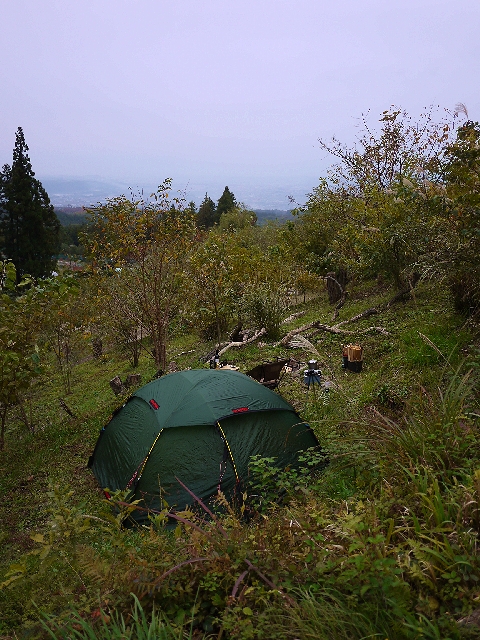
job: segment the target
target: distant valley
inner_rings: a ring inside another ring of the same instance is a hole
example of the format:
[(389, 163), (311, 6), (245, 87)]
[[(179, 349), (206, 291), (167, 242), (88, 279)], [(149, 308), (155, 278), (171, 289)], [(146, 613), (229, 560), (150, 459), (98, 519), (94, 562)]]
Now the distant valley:
[[(39, 178), (46, 190), (53, 205), (58, 209), (73, 214), (76, 207), (91, 206), (110, 198), (120, 195), (126, 195), (138, 193), (150, 194), (156, 190), (156, 185), (150, 184), (139, 185), (134, 183), (129, 184), (125, 182), (104, 180), (100, 178)], [(275, 218), (285, 218), (289, 216), (289, 211), (297, 204), (303, 204), (306, 199), (306, 195), (312, 188), (311, 184), (297, 185), (272, 186), (257, 184), (252, 184), (242, 181), (229, 181), (228, 185), (235, 195), (236, 199), (257, 213), (259, 220)], [(174, 188), (180, 192), (187, 202), (193, 200), (198, 207), (206, 193), (215, 201), (219, 198), (225, 185), (211, 184), (197, 184), (189, 183), (185, 186), (174, 182)], [(294, 205), (289, 199), (293, 197)]]

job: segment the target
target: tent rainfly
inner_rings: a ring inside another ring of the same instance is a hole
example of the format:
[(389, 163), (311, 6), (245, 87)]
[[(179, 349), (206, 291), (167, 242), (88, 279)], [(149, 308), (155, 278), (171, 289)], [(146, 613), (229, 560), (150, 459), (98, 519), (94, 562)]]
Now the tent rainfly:
[[(136, 391), (102, 429), (89, 464), (101, 488), (111, 491), (130, 489), (134, 500), (141, 500), (140, 506), (150, 509), (161, 509), (161, 500), (166, 502), (171, 510), (182, 510), (195, 501), (178, 480), (205, 502), (220, 490), (227, 496), (232, 496), (236, 487), (247, 481), (250, 457), (257, 454), (263, 457), (276, 457), (276, 465), (282, 468), (296, 463), (298, 452), (319, 444), (310, 426), (301, 421), (293, 407), (280, 396), (240, 372), (202, 369), (176, 372), (153, 381)], [(133, 517), (138, 523), (147, 520), (147, 511), (135, 511)]]

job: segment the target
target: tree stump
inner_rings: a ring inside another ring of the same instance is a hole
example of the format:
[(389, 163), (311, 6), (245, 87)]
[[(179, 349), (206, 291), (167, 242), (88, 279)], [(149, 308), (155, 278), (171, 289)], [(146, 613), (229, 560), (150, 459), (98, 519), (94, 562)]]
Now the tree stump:
[(242, 322), (238, 322), (238, 323), (231, 333), (229, 339), (230, 342), (240, 341), (241, 333), (243, 327), (243, 323)]
[(123, 385), (127, 388), (140, 385), (141, 381), (141, 375), (139, 374), (129, 374), (126, 379)]
[(103, 352), (103, 348), (102, 341), (100, 338), (96, 337), (92, 339), (92, 344), (93, 356), (96, 360), (97, 359), (101, 358)]
[(125, 388), (119, 376), (115, 376), (109, 383), (115, 395), (123, 394), (125, 392)]

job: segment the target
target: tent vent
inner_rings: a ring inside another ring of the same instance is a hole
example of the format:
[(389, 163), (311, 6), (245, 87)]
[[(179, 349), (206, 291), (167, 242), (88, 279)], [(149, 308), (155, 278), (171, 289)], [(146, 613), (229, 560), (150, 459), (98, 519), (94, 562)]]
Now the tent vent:
[(233, 414), (242, 413), (247, 411), (250, 409), (247, 407), (241, 407), (233, 409), (232, 408), (232, 412)]
[(155, 410), (159, 409), (159, 406), (157, 402), (153, 399), (152, 398), (149, 402), (149, 403)]

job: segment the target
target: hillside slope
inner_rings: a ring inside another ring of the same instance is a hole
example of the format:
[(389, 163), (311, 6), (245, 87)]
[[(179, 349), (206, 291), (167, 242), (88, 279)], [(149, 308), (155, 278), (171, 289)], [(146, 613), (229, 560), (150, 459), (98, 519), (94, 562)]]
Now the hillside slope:
[[(310, 422), (331, 462), (324, 474), (306, 474), (319, 458), (307, 453), (303, 465), (306, 473), (275, 468), (275, 460), (256, 460), (252, 467), (252, 484), (244, 505), (226, 505), (220, 495), (219, 523), (189, 512), (182, 515), (187, 522), (170, 533), (162, 528), (162, 515), (152, 518), (152, 528), (122, 530), (119, 517), (113, 517), (86, 465), (102, 426), (123, 399), (113, 395), (108, 381), (134, 372), (126, 359), (110, 345), (101, 359), (92, 359), (87, 348), (73, 370), (72, 395), (64, 396), (60, 375), (53, 362), (31, 390), (30, 405), (36, 432), (27, 432), (18, 418), (7, 429), (5, 451), (0, 453), (0, 537), (3, 547), (0, 598), (0, 637), (46, 637), (38, 622), (42, 612), (50, 615), (56, 637), (73, 637), (71, 629), (96, 628), (97, 637), (114, 637), (115, 612), (131, 622), (134, 593), (149, 621), (154, 606), (154, 618), (167, 637), (261, 638), (460, 638), (477, 637), (479, 559), (476, 548), (480, 524), (480, 456), (478, 434), (479, 335), (477, 327), (454, 313), (448, 294), (431, 282), (420, 282), (411, 299), (388, 306), (392, 294), (374, 283), (351, 286), (350, 295), (336, 320), (332, 320), (333, 309), (323, 295), (291, 309), (298, 316), (281, 326), (284, 334), (317, 321), (288, 344), (255, 342), (224, 354), (243, 371), (275, 357), (294, 357), (300, 364), (300, 371), (284, 374), (278, 391)], [(176, 338), (167, 356), (180, 368), (208, 366), (201, 360), (213, 347), (193, 335)], [(365, 355), (361, 374), (341, 369), (343, 344), (361, 343)], [(304, 387), (302, 371), (313, 356), (331, 390)], [(145, 383), (156, 373), (152, 360), (142, 355), (138, 371)], [(127, 510), (124, 494), (116, 496), (120, 510)], [(72, 605), (82, 619), (72, 621)], [(61, 396), (73, 417), (58, 402)]]

